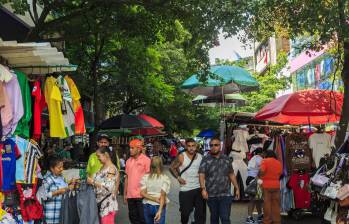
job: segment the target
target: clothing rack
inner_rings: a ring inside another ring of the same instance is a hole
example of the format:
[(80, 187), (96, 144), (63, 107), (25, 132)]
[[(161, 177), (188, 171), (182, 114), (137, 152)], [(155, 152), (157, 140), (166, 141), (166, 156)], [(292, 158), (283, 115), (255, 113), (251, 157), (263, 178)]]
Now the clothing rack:
[(18, 69), (29, 75), (37, 75), (46, 76), (47, 74), (51, 74), (59, 72), (59, 73), (66, 72), (72, 72), (76, 71), (78, 66), (76, 65), (71, 64), (67, 65), (44, 65), (24, 66), (12, 66), (12, 68)]
[(299, 126), (289, 125), (272, 125), (256, 124), (247, 124), (247, 126), (265, 127), (275, 128), (284, 129), (292, 129), (299, 128)]

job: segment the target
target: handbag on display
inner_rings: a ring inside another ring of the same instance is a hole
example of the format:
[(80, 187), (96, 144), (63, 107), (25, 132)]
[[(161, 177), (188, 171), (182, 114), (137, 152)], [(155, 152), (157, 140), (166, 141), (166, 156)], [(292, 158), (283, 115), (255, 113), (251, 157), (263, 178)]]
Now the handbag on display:
[(349, 198), (349, 184), (346, 184), (338, 190), (337, 197), (339, 200), (343, 200), (347, 198), (348, 196)]
[(316, 186), (321, 187), (325, 186), (329, 181), (331, 179), (324, 174), (320, 174), (320, 173), (322, 169), (322, 168), (323, 167), (319, 168), (317, 172), (315, 174), (311, 179), (311, 183)]
[(344, 199), (339, 201), (339, 206), (341, 207), (345, 207), (349, 206), (349, 197), (348, 197)]
[(330, 184), (326, 186), (321, 190), (320, 195), (324, 196), (331, 199), (336, 199), (337, 195), (338, 192), (341, 186), (340, 182), (336, 183), (331, 182)]
[(332, 201), (330, 205), (327, 209), (324, 215), (324, 220), (331, 222), (331, 224), (336, 224), (336, 220), (338, 211), (338, 205), (334, 202)]

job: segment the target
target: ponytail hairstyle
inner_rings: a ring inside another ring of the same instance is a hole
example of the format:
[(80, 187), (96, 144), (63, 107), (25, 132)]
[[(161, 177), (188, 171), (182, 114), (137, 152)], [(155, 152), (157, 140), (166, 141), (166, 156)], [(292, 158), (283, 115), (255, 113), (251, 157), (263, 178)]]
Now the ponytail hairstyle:
[(118, 167), (117, 164), (117, 160), (116, 153), (113, 149), (112, 147), (100, 147), (96, 150), (100, 153), (103, 154), (107, 153), (109, 156), (113, 164), (117, 167)]

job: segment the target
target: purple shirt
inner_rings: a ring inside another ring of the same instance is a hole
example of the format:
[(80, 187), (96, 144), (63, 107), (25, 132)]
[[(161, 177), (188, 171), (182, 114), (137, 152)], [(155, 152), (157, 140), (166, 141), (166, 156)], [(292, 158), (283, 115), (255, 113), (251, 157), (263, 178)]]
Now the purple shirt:
[(23, 102), (22, 97), (21, 90), (18, 82), (17, 77), (14, 73), (12, 78), (9, 82), (5, 83), (5, 90), (7, 93), (12, 109), (12, 119), (9, 123), (9, 124), (3, 127), (3, 135), (13, 134), (16, 129), (18, 123), (24, 114)]

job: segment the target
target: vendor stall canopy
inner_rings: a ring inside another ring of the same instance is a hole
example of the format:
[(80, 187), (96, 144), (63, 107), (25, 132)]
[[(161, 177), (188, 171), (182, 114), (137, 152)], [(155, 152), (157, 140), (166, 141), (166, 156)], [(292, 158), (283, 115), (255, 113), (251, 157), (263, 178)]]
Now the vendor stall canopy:
[(51, 44), (47, 42), (39, 43), (19, 43), (16, 41), (3, 41), (0, 37), (0, 57), (7, 61), (8, 65), (12, 68), (18, 69), (22, 71), (27, 74), (46, 74), (55, 72), (68, 71), (75, 71), (78, 67), (70, 64), (68, 59), (64, 57), (63, 53), (58, 51), (57, 48), (51, 46)]

